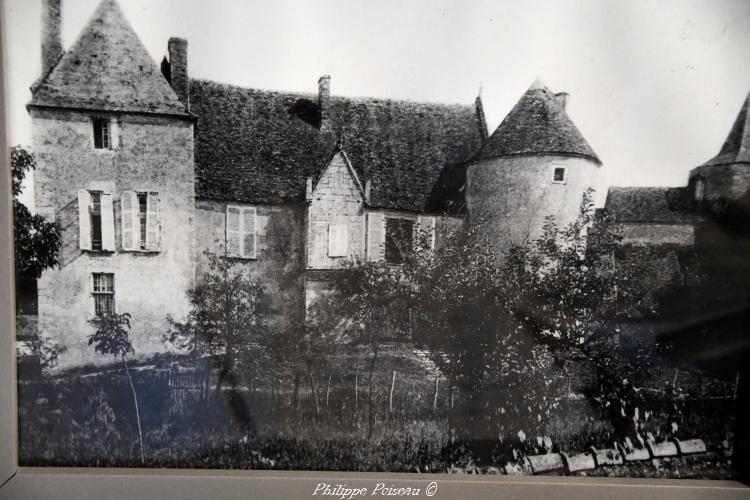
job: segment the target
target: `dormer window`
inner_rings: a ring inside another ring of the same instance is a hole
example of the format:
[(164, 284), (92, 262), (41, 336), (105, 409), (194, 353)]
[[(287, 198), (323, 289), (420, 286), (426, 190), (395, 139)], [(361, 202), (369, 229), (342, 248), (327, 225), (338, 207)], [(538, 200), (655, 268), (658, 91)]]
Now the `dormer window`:
[(94, 147), (97, 149), (111, 149), (111, 142), (110, 123), (108, 119), (103, 119), (97, 118), (93, 120), (94, 140)]
[(567, 179), (566, 178), (566, 167), (557, 166), (553, 168), (552, 183), (565, 183)]

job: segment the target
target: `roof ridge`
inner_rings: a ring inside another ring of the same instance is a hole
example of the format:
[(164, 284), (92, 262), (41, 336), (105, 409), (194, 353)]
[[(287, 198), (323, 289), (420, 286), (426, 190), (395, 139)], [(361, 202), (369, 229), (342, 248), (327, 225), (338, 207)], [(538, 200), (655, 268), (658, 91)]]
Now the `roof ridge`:
[[(370, 96), (332, 95), (331, 100), (347, 100), (355, 102), (362, 101), (379, 101), (397, 104), (405, 104), (419, 106), (430, 106), (450, 108), (459, 108), (474, 109), (474, 103), (437, 102), (438, 101), (420, 101), (406, 98), (406, 99)], [(279, 90), (257, 87), (247, 87), (237, 84), (202, 78), (191, 78), (191, 80), (200, 83), (212, 84), (232, 89), (267, 93), (281, 95), (312, 97), (317, 98), (317, 93), (313, 92), (286, 90)]]

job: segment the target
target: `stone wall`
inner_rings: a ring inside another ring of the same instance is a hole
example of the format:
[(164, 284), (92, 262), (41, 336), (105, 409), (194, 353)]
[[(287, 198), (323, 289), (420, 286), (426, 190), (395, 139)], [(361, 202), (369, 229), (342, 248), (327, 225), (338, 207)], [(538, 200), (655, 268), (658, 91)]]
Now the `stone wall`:
[(653, 224), (641, 223), (639, 224), (622, 224), (623, 244), (642, 245), (659, 245), (663, 244), (682, 245), (688, 246), (695, 244), (695, 229), (693, 225), (689, 224)]
[[(316, 269), (338, 269), (347, 258), (365, 256), (366, 229), (365, 225), (364, 202), (362, 192), (351, 172), (342, 153), (338, 153), (333, 158), (313, 189), (308, 209), (307, 224), (307, 250), (306, 267)], [(328, 253), (328, 237), (329, 225), (345, 224), (347, 228), (347, 257), (330, 257)]]
[[(60, 223), (63, 229), (60, 267), (45, 271), (39, 282), (39, 334), (68, 347), (61, 356), (58, 368), (111, 362), (112, 358), (96, 354), (86, 340), (93, 330), (88, 322), (93, 316), (91, 273), (114, 273), (115, 305), (117, 313), (129, 312), (133, 317), (131, 336), (137, 356), (143, 357), (166, 350), (160, 338), (167, 328), (165, 316), (169, 313), (180, 316), (185, 313), (188, 305), (184, 293), (176, 292), (190, 288), (194, 281), (195, 263), (192, 228), (194, 212), (193, 124), (188, 121), (164, 117), (118, 114), (120, 143), (117, 150), (93, 149), (92, 115), (75, 112), (32, 110), (33, 149), (38, 162), (35, 177), (35, 204), (39, 213)], [(123, 252), (121, 238), (120, 193), (127, 190), (159, 192), (161, 248), (159, 252)], [(116, 249), (113, 253), (80, 250), (77, 194), (78, 189), (101, 189), (113, 193)]]
[[(561, 228), (576, 218), (584, 191), (589, 187), (597, 188), (596, 205), (600, 206), (605, 193), (599, 192), (600, 167), (589, 160), (576, 157), (550, 156), (520, 156), (509, 158), (496, 158), (479, 162), (469, 166), (467, 171), (466, 198), (470, 224), (484, 224), (489, 235), (497, 243), (499, 251), (507, 249), (511, 243), (517, 243), (540, 236), (545, 217), (553, 214)], [(553, 182), (553, 170), (558, 167), (566, 168), (565, 182)]]
[[(262, 284), (273, 309), (272, 323), (279, 328), (285, 328), (294, 317), (302, 313), (302, 302), (304, 283), (304, 268), (303, 264), (304, 210), (302, 206), (284, 205), (245, 205), (255, 206), (257, 214), (257, 259), (231, 257), (234, 265), (244, 268), (251, 277), (258, 278)], [(197, 279), (207, 271), (208, 259), (204, 252), (207, 250), (213, 253), (223, 254), (225, 237), (226, 205), (243, 205), (232, 202), (229, 203), (211, 200), (196, 200), (195, 224), (197, 263)]]

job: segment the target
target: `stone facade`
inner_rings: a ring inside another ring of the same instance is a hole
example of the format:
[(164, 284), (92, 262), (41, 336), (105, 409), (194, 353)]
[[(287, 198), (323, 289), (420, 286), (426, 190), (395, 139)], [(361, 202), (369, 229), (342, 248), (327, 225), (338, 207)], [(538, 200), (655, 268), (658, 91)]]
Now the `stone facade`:
[[(306, 267), (314, 269), (337, 269), (348, 258), (365, 256), (366, 244), (365, 207), (364, 190), (344, 153), (338, 152), (333, 157), (311, 190), (309, 204), (307, 211), (307, 240)], [(330, 231), (336, 226), (345, 228), (345, 255), (338, 253), (334, 256), (329, 255), (329, 247)]]
[[(506, 250), (511, 244), (534, 239), (540, 236), (546, 216), (553, 215), (561, 228), (576, 219), (583, 193), (590, 187), (596, 189), (599, 185), (600, 166), (587, 159), (567, 156), (545, 155), (529, 155), (525, 156), (492, 158), (470, 165), (467, 171), (466, 199), (470, 220), (474, 223), (483, 224), (490, 238), (496, 242), (498, 251)], [(554, 181), (555, 169), (564, 169), (564, 180)]]
[(197, 199), (196, 203), (195, 226), (196, 252), (196, 272), (199, 277), (207, 271), (208, 258), (205, 251), (223, 256), (226, 245), (226, 206), (253, 206), (256, 210), (256, 224), (257, 254), (256, 258), (229, 257), (235, 266), (240, 267), (252, 278), (258, 279), (263, 285), (273, 311), (272, 323), (278, 328), (285, 328), (291, 320), (301, 313), (304, 283), (304, 225), (305, 213), (303, 207), (290, 205), (252, 205), (221, 201)]
[[(194, 204), (193, 123), (182, 119), (118, 113), (119, 143), (117, 149), (94, 149), (92, 117), (111, 116), (70, 111), (32, 109), (33, 149), (37, 158), (35, 203), (39, 213), (60, 223), (63, 230), (59, 268), (45, 271), (38, 283), (39, 332), (68, 349), (60, 358), (59, 367), (111, 361), (93, 353), (86, 339), (93, 331), (87, 321), (93, 317), (92, 273), (114, 273), (116, 311), (132, 313), (132, 335), (134, 348), (140, 356), (164, 351), (160, 336), (166, 331), (165, 304), (169, 304), (170, 312), (178, 315), (187, 311), (187, 301), (183, 294), (176, 294), (174, 290), (185, 290), (194, 284), (195, 258), (193, 240)], [(120, 221), (122, 217), (120, 194), (128, 190), (157, 192), (161, 208), (159, 216), (161, 248), (157, 252), (124, 251)], [(80, 189), (108, 192), (113, 196), (114, 251), (90, 251), (80, 249), (79, 209), (77, 195)]]

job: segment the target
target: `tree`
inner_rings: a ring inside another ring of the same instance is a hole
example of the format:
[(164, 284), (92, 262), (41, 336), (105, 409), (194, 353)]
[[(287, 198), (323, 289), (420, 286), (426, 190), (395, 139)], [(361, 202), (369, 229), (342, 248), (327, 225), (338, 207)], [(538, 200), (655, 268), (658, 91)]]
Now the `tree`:
[(267, 354), (269, 346), (273, 341), (268, 324), (270, 308), (260, 281), (251, 277), (243, 267), (233, 265), (231, 258), (214, 254), (207, 251), (208, 269), (200, 278), (195, 287), (186, 291), (192, 308), (182, 321), (168, 316), (170, 328), (164, 339), (196, 357), (209, 356), (218, 364), (219, 374), (216, 388), (217, 394), (229, 383), (231, 403), (242, 421), (242, 425), (251, 426), (250, 417), (246, 407), (239, 402), (239, 395), (236, 390), (245, 377), (255, 375), (258, 358)]
[(15, 250), (16, 273), (17, 277), (38, 278), (44, 269), (53, 267), (58, 264), (58, 251), (60, 244), (61, 232), (58, 224), (46, 220), (43, 216), (31, 213), (28, 209), (18, 198), (22, 191), (23, 182), (28, 172), (36, 168), (36, 162), (32, 153), (21, 146), (13, 146), (11, 150), (12, 183), (14, 216)]
[(88, 344), (94, 346), (96, 352), (106, 355), (110, 355), (121, 359), (132, 393), (136, 416), (141, 456), (141, 463), (145, 463), (144, 449), (140, 414), (137, 395), (126, 359), (126, 355), (135, 354), (129, 336), (131, 315), (127, 313), (111, 313), (98, 316), (90, 321), (95, 328), (95, 333), (89, 336)]
[[(622, 238), (617, 226), (605, 212), (595, 219), (592, 190), (584, 193), (577, 219), (560, 229), (552, 217), (547, 217), (540, 237), (513, 245), (505, 254), (498, 254), (484, 235), (481, 220), (460, 229), (435, 254), (417, 253), (402, 268), (409, 286), (412, 339), (430, 352), (433, 361), (466, 398), (452, 417), (452, 426), (458, 434), (470, 440), (489, 443), (500, 440), (523, 441), (530, 432), (540, 432), (559, 407), (571, 369), (585, 365), (598, 375), (595, 390), (589, 391), (593, 401), (610, 412), (626, 415), (625, 421), (631, 423), (638, 395), (633, 380), (647, 370), (636, 371), (654, 358), (654, 345), (628, 351), (613, 341), (618, 322), (640, 312), (652, 303), (644, 300), (648, 288), (633, 280), (634, 270), (613, 269), (608, 263)], [(631, 434), (634, 429), (623, 424), (620, 433)]]
[(403, 298), (403, 276), (399, 267), (384, 262), (351, 260), (344, 263), (342, 269), (338, 270), (328, 283), (328, 289), (311, 305), (309, 313), (309, 328), (311, 332), (317, 332), (314, 338), (326, 340), (328, 344), (343, 342), (355, 349), (363, 346), (368, 349), (370, 356), (368, 367), (368, 422), (367, 439), (372, 436), (374, 421), (373, 377), (381, 349), (385, 342), (408, 335), (408, 312)]

